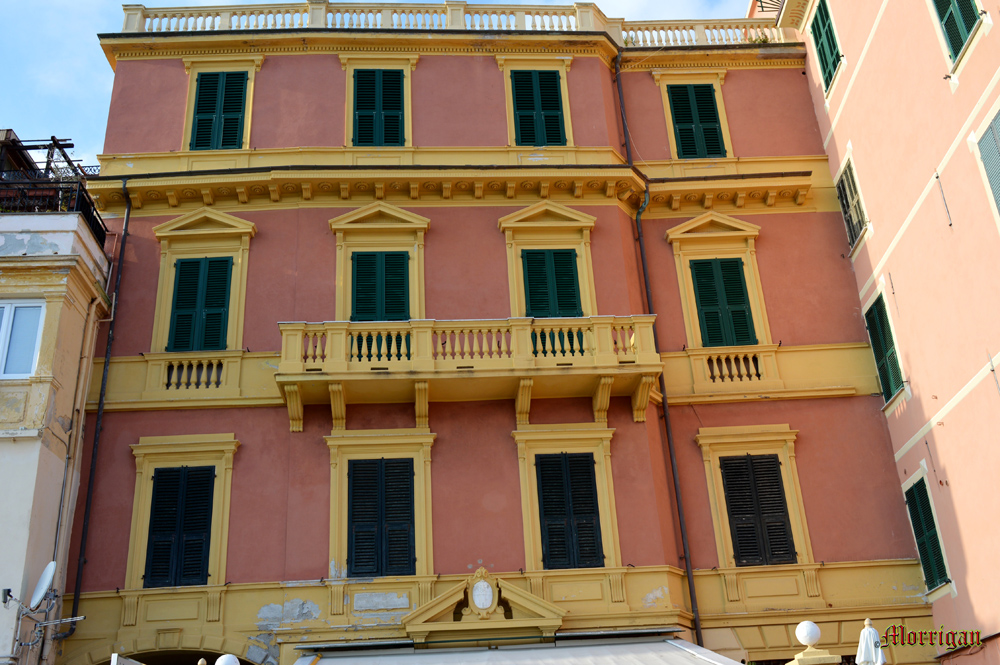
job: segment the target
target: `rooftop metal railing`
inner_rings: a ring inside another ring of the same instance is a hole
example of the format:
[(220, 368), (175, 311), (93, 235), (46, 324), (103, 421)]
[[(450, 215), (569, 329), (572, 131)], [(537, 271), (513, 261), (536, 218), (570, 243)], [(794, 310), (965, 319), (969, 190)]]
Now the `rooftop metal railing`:
[(85, 183), (80, 180), (29, 180), (23, 178), (25, 172), (18, 171), (23, 177), (18, 181), (6, 176), (15, 172), (2, 172), (3, 177), (0, 181), (0, 214), (15, 213), (60, 213), (75, 212), (81, 214), (99, 246), (103, 248), (107, 235), (107, 229), (85, 187)]

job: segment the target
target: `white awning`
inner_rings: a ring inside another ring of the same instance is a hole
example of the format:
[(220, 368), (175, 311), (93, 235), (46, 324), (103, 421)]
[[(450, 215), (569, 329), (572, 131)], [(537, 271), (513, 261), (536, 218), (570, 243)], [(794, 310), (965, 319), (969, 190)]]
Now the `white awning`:
[(652, 641), (646, 640), (611, 639), (582, 644), (576, 641), (554, 645), (540, 645), (469, 649), (432, 648), (426, 649), (390, 649), (374, 651), (353, 651), (342, 654), (318, 653), (301, 656), (294, 665), (567, 665), (740, 665), (740, 663), (683, 640), (658, 638)]

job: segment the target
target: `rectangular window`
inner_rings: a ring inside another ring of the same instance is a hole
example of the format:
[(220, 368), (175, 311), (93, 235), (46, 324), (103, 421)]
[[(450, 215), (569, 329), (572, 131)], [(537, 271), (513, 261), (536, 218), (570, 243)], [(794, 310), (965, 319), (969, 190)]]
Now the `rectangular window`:
[(566, 145), (566, 140), (560, 80), (560, 73), (556, 71), (511, 71), (511, 77), (516, 145), (534, 146), (557, 145)]
[(714, 85), (701, 84), (699, 85), (668, 85), (667, 89), (673, 124), (678, 157), (682, 159), (696, 158), (725, 157), (726, 153), (720, 119), (716, 102)]
[(982, 160), (997, 208), (1000, 210), (1000, 114), (998, 114), (987, 128), (984, 134), (979, 141), (980, 156)]
[(823, 79), (824, 90), (829, 89), (842, 57), (833, 27), (827, 0), (819, 0), (811, 28), (815, 48)]
[(190, 150), (224, 149), (241, 149), (244, 130), (246, 93), (248, 77), (248, 72), (204, 72), (198, 73)]
[(936, 525), (927, 490), (925, 481), (922, 477), (904, 493), (927, 588), (933, 589), (949, 581)]
[(409, 283), (408, 252), (352, 252), (352, 321), (392, 321), (409, 319)]
[(721, 457), (720, 463), (736, 566), (742, 566), (794, 563), (797, 561), (781, 474), (781, 466), (777, 455), (747, 455), (738, 457)]
[(604, 562), (595, 475), (595, 462), (593, 453), (561, 453), (557, 454), (536, 455), (535, 459), (538, 487), (543, 562), (545, 569), (604, 567)]
[(0, 377), (6, 378), (27, 377), (34, 373), (40, 341), (44, 304), (40, 301), (9, 301), (0, 303)]
[(353, 577), (364, 576), (415, 575), (414, 518), (414, 471), (412, 457), (399, 459), (348, 460), (348, 574)]
[(850, 245), (852, 248), (861, 236), (868, 222), (862, 204), (852, 165), (849, 161), (836, 184), (837, 195), (845, 221)]
[(690, 261), (703, 347), (753, 345), (757, 343), (743, 268), (743, 258), (700, 260)]
[(866, 326), (869, 334), (884, 398), (887, 403), (903, 386), (903, 381), (883, 296), (879, 295), (865, 315)]
[(405, 145), (404, 128), (404, 72), (400, 70), (372, 70), (354, 70), (354, 146), (401, 146)]
[(143, 584), (144, 588), (198, 585), (207, 584), (215, 474), (215, 466), (197, 467), (157, 468), (153, 475), (153, 488), (146, 560)]
[(233, 257), (178, 259), (175, 264), (175, 285), (167, 352), (214, 350), (225, 350), (227, 345), (228, 310)]
[(973, 0), (934, 0), (934, 4), (947, 42), (950, 56), (953, 61), (957, 59), (970, 35), (973, 28), (979, 19), (979, 13)]
[(526, 302), (526, 316), (536, 318), (567, 317), (582, 317), (582, 310), (579, 291), (576, 249), (564, 250), (522, 250), (522, 257)]

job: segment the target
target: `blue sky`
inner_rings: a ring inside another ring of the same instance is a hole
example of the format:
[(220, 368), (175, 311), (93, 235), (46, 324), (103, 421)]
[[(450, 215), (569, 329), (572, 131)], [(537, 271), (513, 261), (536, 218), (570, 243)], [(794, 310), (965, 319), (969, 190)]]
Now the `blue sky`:
[[(3, 92), (0, 96), (0, 128), (13, 128), (22, 140), (43, 139), (53, 135), (74, 140), (74, 156), (89, 165), (97, 163), (96, 155), (102, 151), (113, 80), (113, 73), (100, 47), (96, 34), (117, 32), (122, 28), (123, 14), (120, 0), (0, 0), (0, 21), (4, 26), (4, 35), (0, 42), (0, 61), (5, 63)], [(745, 16), (750, 0), (603, 0), (596, 3), (606, 15), (633, 20), (711, 18), (735, 18)], [(246, 0), (231, 3), (224, 0), (175, 0), (146, 6), (170, 6), (270, 4), (276, 0)], [(541, 3), (534, 0), (529, 4), (572, 4), (571, 0)]]

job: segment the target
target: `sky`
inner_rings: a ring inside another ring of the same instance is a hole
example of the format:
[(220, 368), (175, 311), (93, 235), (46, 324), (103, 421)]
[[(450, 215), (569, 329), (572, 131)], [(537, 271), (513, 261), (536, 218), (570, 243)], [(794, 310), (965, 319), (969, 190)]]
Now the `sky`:
[[(0, 23), (5, 27), (0, 42), (0, 62), (5, 62), (3, 91), (0, 95), (0, 128), (12, 128), (22, 140), (48, 139), (52, 134), (61, 139), (72, 139), (75, 146), (70, 155), (88, 165), (95, 165), (102, 150), (113, 81), (113, 72), (100, 46), (97, 34), (121, 31), (124, 14), (119, 0), (0, 0)], [(620, 17), (630, 21), (676, 19), (738, 18), (746, 15), (749, 0), (597, 0), (596, 4), (608, 17)], [(244, 0), (237, 2), (222, 0), (169, 0), (161, 3), (149, 3), (148, 7), (271, 4), (281, 0)], [(507, 1), (501, 4), (572, 4), (571, 0), (552, 2), (533, 0), (529, 3)]]

